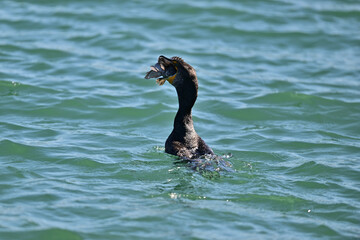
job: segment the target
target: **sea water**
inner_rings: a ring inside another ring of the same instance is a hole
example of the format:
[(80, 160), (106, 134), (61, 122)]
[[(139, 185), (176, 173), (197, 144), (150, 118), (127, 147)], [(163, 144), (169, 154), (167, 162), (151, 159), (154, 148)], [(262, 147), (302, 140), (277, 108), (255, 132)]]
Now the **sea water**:
[[(0, 239), (287, 239), (360, 239), (360, 2), (352, 0), (311, 0), (207, 1), (147, 1), (143, 0), (125, 1), (35, 1), (5, 0), (0, 5)], [(197, 172), (164, 151), (164, 142), (172, 130), (173, 120), (178, 107), (176, 92), (169, 82), (159, 88), (153, 79), (143, 79), (159, 55), (180, 56), (196, 69), (199, 81), (199, 97), (192, 111), (196, 131), (218, 155), (230, 156), (233, 171), (217, 174)]]

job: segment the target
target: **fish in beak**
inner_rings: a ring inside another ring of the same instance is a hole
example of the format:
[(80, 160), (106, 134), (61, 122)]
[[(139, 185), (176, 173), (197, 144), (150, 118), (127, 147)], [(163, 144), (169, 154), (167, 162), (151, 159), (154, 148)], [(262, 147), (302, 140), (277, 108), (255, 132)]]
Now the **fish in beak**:
[(175, 60), (167, 58), (164, 56), (159, 56), (158, 61), (155, 65), (151, 66), (151, 70), (146, 74), (145, 79), (157, 78), (156, 82), (160, 85), (163, 85), (166, 81), (166, 80), (170, 82), (172, 84), (176, 76), (178, 70), (176, 64), (177, 63)]

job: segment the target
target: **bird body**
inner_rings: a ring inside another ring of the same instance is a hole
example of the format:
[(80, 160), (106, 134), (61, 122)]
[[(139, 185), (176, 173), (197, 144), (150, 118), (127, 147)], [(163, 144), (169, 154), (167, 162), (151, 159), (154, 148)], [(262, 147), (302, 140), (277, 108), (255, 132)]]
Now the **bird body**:
[(176, 116), (175, 115), (173, 130), (167, 139), (165, 145), (165, 152), (178, 156), (184, 159), (195, 159), (207, 154), (214, 154), (213, 151), (195, 131), (192, 118), (192, 107), (194, 106), (198, 93), (198, 82), (195, 69), (179, 57), (173, 57), (170, 59), (163, 56), (159, 56), (158, 63), (151, 67), (151, 72), (150, 70), (144, 78), (163, 77), (156, 80), (160, 85), (164, 84), (167, 79), (176, 89), (178, 97), (179, 107)]

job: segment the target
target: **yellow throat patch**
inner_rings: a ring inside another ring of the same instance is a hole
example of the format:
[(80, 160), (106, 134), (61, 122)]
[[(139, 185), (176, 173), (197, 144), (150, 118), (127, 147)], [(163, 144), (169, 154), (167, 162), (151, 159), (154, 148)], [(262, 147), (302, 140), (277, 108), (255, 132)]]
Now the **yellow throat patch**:
[[(176, 77), (177, 73), (177, 72), (175, 74), (167, 78), (159, 79), (156, 80), (157, 84), (161, 86), (161, 85), (165, 84), (166, 80), (171, 84), (173, 85), (173, 82)], [(176, 70), (176, 71), (179, 69), (175, 66), (174, 66)], [(176, 61), (173, 61), (173, 63), (176, 63)]]
[(173, 82), (176, 77), (177, 73), (175, 74), (174, 75), (169, 77), (168, 79), (167, 77), (167, 81), (171, 84), (173, 84)]
[(175, 61), (173, 61), (175, 69), (176, 69), (176, 73), (168, 78), (167, 79), (170, 84), (173, 84), (173, 82), (176, 77), (178, 70), (177, 65), (176, 67), (177, 62)]

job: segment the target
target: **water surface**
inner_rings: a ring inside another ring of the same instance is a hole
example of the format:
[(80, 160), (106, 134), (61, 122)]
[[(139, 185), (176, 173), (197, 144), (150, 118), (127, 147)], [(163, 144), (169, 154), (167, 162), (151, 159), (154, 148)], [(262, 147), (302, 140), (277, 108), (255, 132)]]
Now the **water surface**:
[[(1, 1), (0, 17), (0, 239), (290, 239), (355, 239), (360, 238), (360, 72), (360, 2), (351, 0), (307, 1), (274, 0), (252, 1), (100, 1)], [(199, 98), (193, 110), (196, 132), (220, 155), (230, 153), (234, 172), (202, 175), (183, 164), (177, 164), (174, 157), (164, 153), (164, 143), (171, 130), (177, 107), (176, 92), (170, 84), (158, 87), (154, 81), (142, 78), (159, 55), (182, 57), (197, 70), (199, 81)]]

